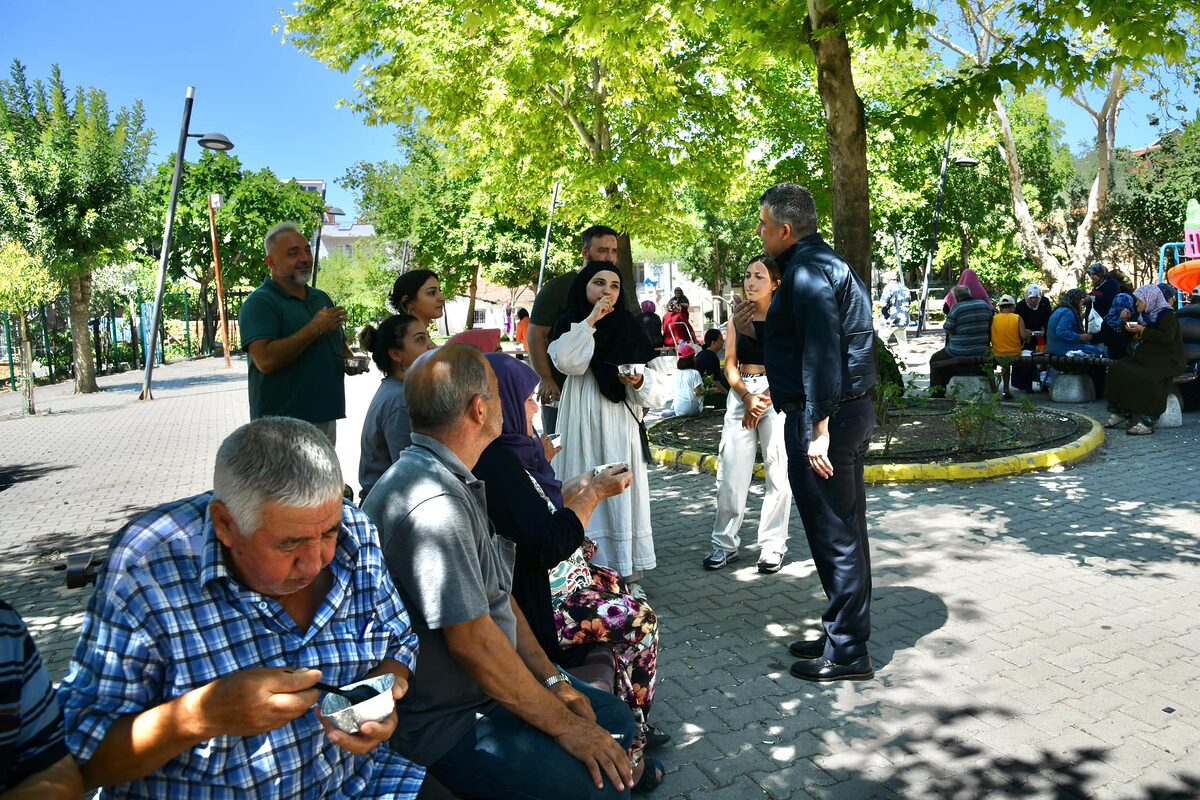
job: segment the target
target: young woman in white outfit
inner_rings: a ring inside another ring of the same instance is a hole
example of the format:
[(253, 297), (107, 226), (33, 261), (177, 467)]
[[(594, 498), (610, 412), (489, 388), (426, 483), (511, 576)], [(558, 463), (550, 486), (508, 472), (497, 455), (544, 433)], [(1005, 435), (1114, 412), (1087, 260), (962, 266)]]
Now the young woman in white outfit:
[(781, 284), (782, 276), (774, 260), (764, 255), (756, 258), (748, 265), (744, 285), (746, 297), (740, 317), (748, 312), (755, 332), (754, 338), (738, 331), (732, 321), (727, 326), (725, 372), (730, 388), (721, 440), (717, 478), (717, 514), (711, 538), (712, 550), (702, 563), (706, 569), (720, 569), (739, 558), (740, 533), (750, 484), (760, 443), (766, 472), (766, 491), (758, 527), (759, 573), (776, 573), (782, 568), (786, 547), (792, 495), (788, 478), (784, 434), (785, 415), (772, 409), (763, 354), (765, 320), (774, 293)]
[[(654, 366), (645, 366), (658, 356), (639, 321), (620, 304), (621, 278), (611, 263), (591, 261), (580, 273), (568, 292), (568, 311), (556, 324), (548, 353), (555, 366), (567, 377), (560, 399), (557, 433), (561, 434), (561, 451), (556, 468), (564, 474), (579, 474), (604, 464), (623, 463), (633, 472), (630, 490), (602, 501), (586, 527), (587, 536), (599, 546), (593, 563), (616, 570), (628, 585), (631, 593), (641, 599), (644, 595), (639, 583), (643, 572), (656, 567), (650, 512), (646, 447), (642, 425), (643, 407), (660, 406), (671, 393), (673, 386)], [(621, 375), (617, 367), (630, 364), (640, 366), (639, 375)]]

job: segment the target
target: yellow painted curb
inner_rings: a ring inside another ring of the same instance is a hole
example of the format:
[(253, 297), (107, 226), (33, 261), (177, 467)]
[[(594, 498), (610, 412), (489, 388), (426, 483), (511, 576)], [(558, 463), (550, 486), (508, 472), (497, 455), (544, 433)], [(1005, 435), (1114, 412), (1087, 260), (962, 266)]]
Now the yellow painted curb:
[[(1062, 446), (1018, 455), (1004, 456), (977, 462), (937, 463), (875, 464), (865, 467), (865, 481), (869, 483), (925, 481), (945, 481), (978, 480), (1013, 475), (1073, 463), (1084, 459), (1100, 447), (1105, 439), (1104, 429), (1098, 421), (1084, 415), (1062, 410), (1062, 413), (1082, 418), (1090, 424), (1090, 430), (1078, 439)], [(717, 456), (693, 451), (652, 446), (653, 463), (716, 475), (718, 463)], [(755, 465), (755, 477), (765, 478), (765, 467), (760, 463)]]

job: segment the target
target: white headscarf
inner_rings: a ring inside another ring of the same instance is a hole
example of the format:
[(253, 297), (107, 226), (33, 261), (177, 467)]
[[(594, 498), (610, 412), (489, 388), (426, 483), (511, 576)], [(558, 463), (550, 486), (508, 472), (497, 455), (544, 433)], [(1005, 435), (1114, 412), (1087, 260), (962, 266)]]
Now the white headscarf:
[(1171, 309), (1161, 291), (1156, 284), (1147, 284), (1135, 290), (1134, 296), (1145, 303), (1145, 310), (1141, 312), (1141, 321), (1145, 324), (1153, 326), (1157, 324), (1163, 312)]

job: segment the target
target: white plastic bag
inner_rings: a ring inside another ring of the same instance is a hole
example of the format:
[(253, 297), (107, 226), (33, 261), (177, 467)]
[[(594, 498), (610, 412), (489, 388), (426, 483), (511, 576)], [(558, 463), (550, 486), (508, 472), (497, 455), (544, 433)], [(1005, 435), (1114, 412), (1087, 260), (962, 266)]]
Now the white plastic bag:
[(1092, 334), (1097, 334), (1101, 331), (1103, 324), (1103, 318), (1094, 308), (1090, 309), (1087, 324), (1087, 333)]

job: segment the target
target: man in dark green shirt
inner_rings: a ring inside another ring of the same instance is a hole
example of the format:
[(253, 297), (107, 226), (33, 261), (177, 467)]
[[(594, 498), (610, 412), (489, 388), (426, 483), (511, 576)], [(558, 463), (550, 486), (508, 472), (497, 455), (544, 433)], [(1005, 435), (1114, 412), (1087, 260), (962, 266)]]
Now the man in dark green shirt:
[(272, 228), (265, 237), (266, 262), (272, 275), (246, 299), (239, 314), (242, 348), (249, 353), (249, 396), (251, 420), (264, 416), (287, 416), (310, 422), (326, 433), (330, 440), (336, 442), (336, 420), (345, 416), (344, 375), (362, 371), (345, 360), (353, 355), (347, 346), (342, 327), (346, 318), (345, 310), (335, 305), (327, 294), (307, 284), (312, 275), (313, 259), (310, 244), (293, 223), (285, 222)]

